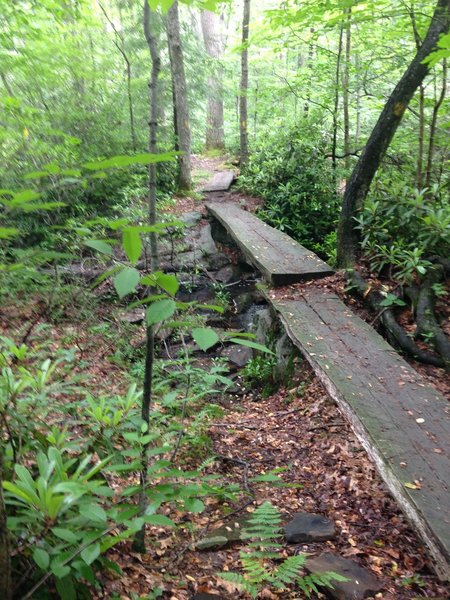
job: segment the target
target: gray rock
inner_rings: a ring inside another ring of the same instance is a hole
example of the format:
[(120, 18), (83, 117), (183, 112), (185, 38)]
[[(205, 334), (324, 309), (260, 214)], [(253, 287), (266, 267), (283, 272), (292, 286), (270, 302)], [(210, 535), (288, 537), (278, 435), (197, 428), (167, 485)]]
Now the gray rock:
[(283, 333), (277, 341), (275, 345), (276, 365), (275, 369), (277, 377), (281, 380), (286, 376), (288, 380), (293, 374), (288, 372), (292, 369), (292, 361), (294, 357), (298, 355), (298, 350), (294, 345), (287, 334)]
[(132, 309), (122, 313), (119, 315), (119, 319), (122, 321), (128, 322), (133, 324), (137, 324), (142, 322), (145, 318), (145, 310), (139, 308), (135, 308), (137, 309)]
[(255, 334), (257, 342), (261, 344), (266, 344), (268, 333), (272, 328), (274, 324), (274, 321), (271, 310), (267, 308), (263, 308), (255, 313), (253, 317), (253, 325), (251, 328), (251, 332)]
[(247, 291), (240, 294), (235, 297), (236, 309), (238, 313), (242, 313), (252, 306), (262, 302), (263, 298), (261, 292), (258, 290), (253, 290), (251, 291)]
[(201, 550), (206, 550), (222, 548), (233, 543), (241, 540), (243, 530), (247, 524), (250, 516), (244, 515), (239, 517), (238, 517), (211, 531), (209, 537), (199, 541), (196, 545), (196, 549)]
[(197, 211), (191, 211), (189, 212), (183, 213), (179, 218), (179, 220), (189, 227), (195, 226), (203, 217), (202, 213)]
[(210, 537), (199, 540), (195, 545), (196, 550), (210, 550), (222, 548), (228, 544), (229, 540), (224, 536), (219, 535), (215, 535)]
[(201, 228), (200, 234), (197, 241), (198, 247), (199, 252), (204, 255), (209, 255), (218, 253), (217, 247), (212, 237), (211, 232), (211, 227), (209, 223), (205, 226)]
[(347, 582), (339, 582), (333, 581), (332, 584), (334, 589), (328, 588), (326, 593), (337, 600), (360, 600), (376, 594), (382, 589), (382, 585), (371, 572), (361, 567), (355, 562), (330, 553), (324, 553), (317, 557), (307, 559), (305, 566), (308, 571), (314, 573), (323, 573), (329, 571), (335, 572), (347, 578)]
[(228, 264), (220, 269), (215, 275), (215, 279), (220, 282), (225, 284), (229, 283), (233, 281), (239, 277), (239, 270), (233, 264)]
[(289, 543), (316, 542), (324, 541), (334, 539), (336, 535), (336, 528), (333, 522), (321, 515), (302, 512), (295, 514), (293, 519), (286, 525), (284, 529), (286, 540)]
[(240, 368), (244, 367), (253, 357), (253, 352), (251, 348), (244, 346), (234, 345), (224, 349), (222, 356), (226, 357), (230, 362)]
[(204, 257), (203, 259), (206, 265), (206, 268), (211, 271), (215, 271), (220, 269), (229, 263), (229, 257), (222, 253), (216, 251), (216, 253)]

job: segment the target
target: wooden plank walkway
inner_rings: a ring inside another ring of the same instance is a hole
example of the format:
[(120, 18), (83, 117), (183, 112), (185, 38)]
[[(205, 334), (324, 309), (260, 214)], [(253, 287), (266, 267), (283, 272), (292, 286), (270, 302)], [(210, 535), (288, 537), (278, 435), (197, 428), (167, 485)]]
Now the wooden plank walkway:
[(235, 178), (235, 173), (232, 171), (224, 171), (222, 172), (218, 172), (207, 182), (203, 188), (202, 192), (215, 192), (224, 191), (228, 191)]
[(290, 284), (303, 280), (323, 277), (332, 274), (334, 271), (314, 253), (306, 249), (284, 233), (264, 223), (257, 217), (251, 213), (240, 208), (233, 203), (211, 202), (206, 204), (209, 213), (219, 221), (227, 230), (247, 258), (262, 274), (267, 281), (274, 286)]
[(268, 298), (279, 314), (289, 336), (300, 349), (350, 422), (356, 434), (374, 462), (391, 492), (428, 547), (435, 563), (436, 572), (443, 579), (450, 579), (450, 404), (400, 357), (394, 349), (366, 323), (358, 317), (335, 296), (326, 290), (305, 287), (301, 299), (293, 301), (276, 300), (273, 293), (268, 292)]

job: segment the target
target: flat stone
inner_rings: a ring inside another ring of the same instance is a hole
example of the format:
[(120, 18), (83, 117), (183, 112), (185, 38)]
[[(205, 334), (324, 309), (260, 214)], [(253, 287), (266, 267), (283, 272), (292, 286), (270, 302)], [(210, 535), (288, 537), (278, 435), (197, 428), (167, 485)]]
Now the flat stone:
[(197, 550), (208, 550), (222, 548), (233, 543), (241, 540), (242, 533), (249, 520), (249, 515), (242, 515), (226, 523), (222, 526), (214, 529), (210, 532), (209, 536), (197, 542), (196, 547)]
[(332, 571), (346, 577), (349, 581), (343, 582), (332, 581), (333, 589), (327, 587), (327, 594), (332, 598), (339, 600), (360, 600), (376, 594), (382, 589), (382, 585), (371, 572), (361, 567), (355, 562), (330, 553), (324, 553), (317, 557), (307, 559), (305, 566), (308, 571), (312, 573), (321, 573)]
[(234, 345), (227, 348), (222, 352), (222, 356), (226, 357), (230, 362), (240, 368), (244, 367), (253, 357), (253, 352), (251, 348), (244, 346)]
[(293, 519), (284, 528), (286, 540), (289, 543), (317, 542), (330, 540), (335, 538), (336, 534), (336, 529), (334, 523), (322, 515), (314, 514), (304, 512), (300, 512), (295, 514)]
[(140, 308), (132, 309), (127, 311), (120, 314), (119, 317), (121, 321), (128, 322), (134, 324), (141, 323), (145, 318), (145, 311)]
[(227, 545), (229, 541), (225, 536), (221, 535), (215, 535), (210, 537), (204, 538), (198, 541), (195, 545), (195, 550), (213, 550), (221, 548)]
[(191, 227), (197, 225), (203, 217), (202, 213), (197, 211), (192, 211), (184, 213), (180, 216), (180, 219), (186, 226)]

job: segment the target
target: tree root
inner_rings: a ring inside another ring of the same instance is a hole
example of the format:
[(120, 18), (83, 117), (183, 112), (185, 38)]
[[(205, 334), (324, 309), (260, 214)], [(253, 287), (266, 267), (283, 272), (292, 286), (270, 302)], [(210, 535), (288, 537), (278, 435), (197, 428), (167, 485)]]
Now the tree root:
[(417, 360), (424, 363), (439, 367), (444, 367), (444, 362), (441, 358), (419, 348), (416, 344), (405, 332), (401, 326), (397, 323), (393, 311), (388, 307), (383, 307), (380, 303), (384, 300), (384, 296), (377, 290), (370, 290), (368, 284), (358, 271), (353, 271), (350, 276), (351, 283), (357, 290), (360, 295), (367, 301), (373, 310), (380, 313), (380, 320), (386, 331), (391, 342), (395, 343), (399, 348), (410, 355)]
[(450, 373), (450, 340), (439, 325), (435, 315), (435, 295), (432, 288), (433, 285), (443, 280), (444, 276), (444, 269), (440, 266), (436, 266), (428, 270), (423, 282), (418, 291), (417, 298), (416, 318), (417, 320), (417, 333), (424, 338), (433, 346), (435, 350), (441, 357), (444, 363), (446, 370)]

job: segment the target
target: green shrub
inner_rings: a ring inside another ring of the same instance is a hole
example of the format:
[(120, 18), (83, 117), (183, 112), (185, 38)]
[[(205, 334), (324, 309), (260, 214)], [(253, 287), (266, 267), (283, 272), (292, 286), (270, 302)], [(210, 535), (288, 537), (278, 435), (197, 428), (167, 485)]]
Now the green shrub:
[(340, 201), (335, 191), (334, 177), (331, 163), (324, 158), (325, 147), (319, 136), (313, 143), (308, 141), (305, 132), (298, 128), (294, 128), (281, 134), (277, 130), (276, 135), (266, 140), (254, 153), (245, 172), (239, 179), (241, 187), (250, 193), (264, 197), (265, 203), (258, 215), (271, 225), (285, 232), (307, 247), (323, 255), (329, 250), (329, 244), (325, 247), (325, 239), (335, 228), (339, 212)]
[(377, 274), (392, 277), (402, 282), (410, 282), (424, 274), (430, 263), (428, 259), (435, 254), (446, 258), (450, 253), (450, 208), (449, 199), (442, 189), (435, 187), (431, 190), (423, 190), (411, 189), (401, 180), (394, 178), (380, 179), (375, 184), (371, 193), (357, 219), (357, 226), (362, 232), (362, 250), (371, 267)]

